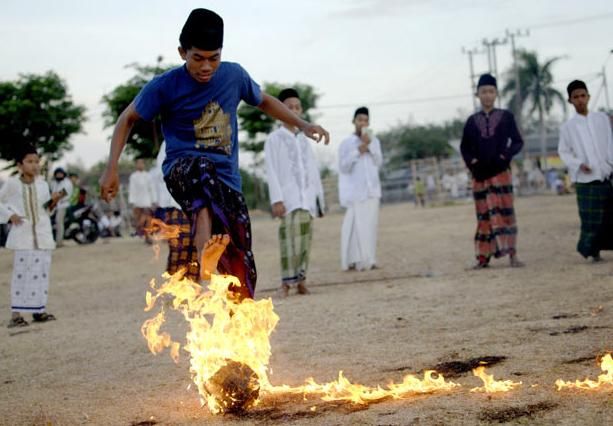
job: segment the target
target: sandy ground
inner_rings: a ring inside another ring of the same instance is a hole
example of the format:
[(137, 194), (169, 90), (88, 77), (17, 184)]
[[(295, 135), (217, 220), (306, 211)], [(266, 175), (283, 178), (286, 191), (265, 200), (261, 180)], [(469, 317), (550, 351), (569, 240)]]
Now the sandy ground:
[(258, 298), (273, 297), (280, 322), (272, 338), (274, 383), (300, 384), (311, 375), (321, 382), (334, 379), (340, 369), (353, 381), (371, 385), (388, 383), (442, 362), (501, 355), (507, 359), (487, 370), (498, 378), (524, 382), (524, 386), (508, 394), (489, 396), (467, 391), (481, 382), (468, 371), (451, 379), (463, 385), (462, 390), (446, 394), (421, 395), (398, 401), (386, 401), (365, 407), (298, 399), (268, 400), (246, 416), (213, 416), (200, 406), (196, 391), (186, 389), (190, 380), (186, 357), (176, 366), (167, 354), (152, 356), (138, 330), (148, 315), (143, 312), (145, 289), (150, 279), (162, 272), (162, 262), (152, 263), (152, 250), (133, 238), (84, 247), (71, 245), (54, 253), (49, 308), (60, 320), (15, 331), (6, 328), (12, 252), (0, 250), (0, 309), (3, 319), (0, 330), (0, 424), (107, 425), (185, 424), (434, 425), (509, 423), (516, 424), (613, 425), (613, 386), (602, 392), (556, 392), (554, 380), (596, 377), (600, 373), (595, 356), (613, 348), (613, 253), (604, 253), (606, 263), (593, 265), (574, 252), (579, 225), (574, 196), (520, 198), (516, 204), (520, 229), (519, 253), (528, 266), (522, 269), (508, 269), (506, 260), (499, 260), (488, 271), (464, 271), (472, 261), (473, 204), (421, 209), (406, 204), (384, 206), (381, 212), (379, 259), (381, 269), (363, 273), (339, 272), (339, 235), (342, 216), (336, 214), (317, 221), (310, 276), (311, 295), (278, 300), (273, 293), (279, 282), (276, 222), (264, 216), (254, 217), (255, 253), (259, 269)]

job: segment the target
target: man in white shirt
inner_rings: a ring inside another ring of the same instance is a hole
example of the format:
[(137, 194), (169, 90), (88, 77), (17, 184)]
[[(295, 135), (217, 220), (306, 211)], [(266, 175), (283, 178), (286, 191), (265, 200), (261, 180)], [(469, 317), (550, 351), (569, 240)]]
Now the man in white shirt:
[[(310, 144), (306, 137), (296, 128), (284, 123), (267, 137), (264, 150), (269, 193), (273, 217), (281, 219), (279, 233), (282, 283), (279, 294), (285, 298), (289, 293), (290, 286), (296, 285), (297, 294), (308, 294), (306, 279), (313, 232), (312, 217), (323, 215), (324, 203), (323, 189), (320, 177), (319, 168)], [(281, 91), (277, 98), (299, 117), (303, 111), (299, 93), (294, 89), (288, 88)]]
[(613, 188), (611, 179), (613, 172), (613, 136), (609, 117), (605, 113), (588, 111), (589, 93), (584, 82), (576, 80), (568, 85), (567, 90), (570, 102), (574, 107), (577, 114), (568, 120), (561, 126), (558, 150), (560, 157), (568, 167), (570, 178), (575, 184), (581, 223), (581, 233), (577, 248), (578, 252), (586, 258), (591, 257), (594, 262), (601, 261), (600, 250), (613, 250)]
[(136, 158), (135, 163), (136, 171), (131, 174), (129, 180), (129, 195), (128, 200), (133, 210), (133, 224), (137, 235), (146, 237), (146, 242), (150, 242), (149, 238), (145, 235), (145, 227), (147, 226), (151, 216), (153, 206), (157, 201), (153, 182), (149, 173), (145, 169), (145, 163), (143, 158)]
[(365, 107), (360, 107), (355, 112), (353, 122), (356, 132), (343, 141), (339, 150), (339, 198), (341, 206), (347, 209), (343, 222), (341, 240), (341, 270), (368, 270), (376, 267), (376, 253), (379, 206), (381, 195), (381, 190), (379, 178), (379, 169), (383, 162), (380, 142), (368, 128), (369, 124), (369, 110)]
[(64, 169), (60, 168), (56, 168), (54, 171), (54, 176), (50, 184), (51, 193), (56, 195), (60, 200), (57, 204), (57, 206), (54, 214), (56, 235), (56, 247), (63, 247), (63, 242), (65, 229), (64, 224), (67, 210), (70, 206), (70, 200), (73, 190), (73, 186)]

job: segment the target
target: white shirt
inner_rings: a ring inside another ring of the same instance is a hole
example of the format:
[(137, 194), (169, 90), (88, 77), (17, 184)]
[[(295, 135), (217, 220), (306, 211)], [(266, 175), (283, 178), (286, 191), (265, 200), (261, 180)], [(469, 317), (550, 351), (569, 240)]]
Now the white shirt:
[[(603, 181), (613, 173), (613, 135), (609, 118), (606, 114), (599, 112), (589, 112), (587, 116), (576, 114), (561, 126), (558, 150), (559, 156), (568, 168), (570, 177), (573, 182), (586, 183), (593, 181)], [(592, 170), (589, 174), (580, 170), (580, 164), (587, 164)]]
[(339, 199), (341, 206), (347, 207), (353, 203), (364, 201), (369, 198), (381, 198), (381, 189), (379, 177), (379, 170), (383, 161), (380, 143), (376, 137), (373, 137), (369, 145), (369, 152), (361, 154), (358, 148), (361, 143), (361, 138), (354, 134), (343, 141), (339, 149)]
[(162, 165), (166, 157), (166, 144), (164, 141), (160, 147), (160, 149), (156, 161), (156, 166), (150, 171), (151, 179), (152, 177), (155, 193), (155, 198), (156, 202), (160, 208), (172, 208), (181, 209), (180, 205), (173, 198), (167, 188), (166, 182), (164, 180), (162, 169)]
[(46, 181), (40, 176), (36, 177), (33, 183), (29, 184), (23, 183), (18, 176), (12, 176), (0, 189), (0, 223), (8, 223), (11, 216), (16, 214), (22, 218), (22, 223), (18, 225), (11, 225), (6, 244), (7, 248), (15, 250), (50, 250), (55, 248), (49, 214), (43, 205), (51, 199), (49, 187)]
[(298, 209), (308, 210), (314, 218), (318, 214), (317, 207), (318, 200), (321, 209), (324, 210), (324, 197), (319, 168), (312, 149), (311, 143), (302, 133), (294, 134), (285, 127), (281, 127), (269, 134), (264, 147), (267, 178), (271, 205), (277, 202), (283, 202), (286, 210), (286, 214)]
[(73, 187), (72, 183), (69, 178), (65, 177), (65, 178), (58, 182), (54, 177), (51, 181), (50, 184), (51, 193), (58, 193), (65, 189), (66, 194), (60, 200), (57, 204), (57, 208), (68, 208), (70, 205), (70, 198), (73, 191)]
[(153, 181), (149, 173), (145, 171), (135, 171), (130, 175), (129, 182), (129, 203), (133, 205), (133, 207), (144, 208), (151, 208), (153, 204), (157, 201), (154, 188)]

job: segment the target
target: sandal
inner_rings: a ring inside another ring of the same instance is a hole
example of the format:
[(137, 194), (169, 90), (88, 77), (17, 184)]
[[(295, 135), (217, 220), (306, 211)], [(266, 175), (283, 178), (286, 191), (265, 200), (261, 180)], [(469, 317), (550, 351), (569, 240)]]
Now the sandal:
[(11, 319), (7, 327), (9, 328), (20, 327), (25, 327), (29, 325), (29, 324), (23, 317), (19, 316), (20, 317), (11, 318)]
[(34, 313), (33, 316), (33, 321), (36, 322), (45, 322), (49, 321), (56, 320), (55, 316), (53, 314), (49, 314), (45, 312), (41, 313)]

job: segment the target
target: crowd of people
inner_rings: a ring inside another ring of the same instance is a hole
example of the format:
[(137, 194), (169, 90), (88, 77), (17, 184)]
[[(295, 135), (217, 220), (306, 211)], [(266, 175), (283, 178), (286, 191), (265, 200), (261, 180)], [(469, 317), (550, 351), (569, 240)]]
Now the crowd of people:
[[(241, 187), (238, 159), (237, 107), (242, 100), (282, 123), (269, 135), (265, 145), (266, 170), (272, 213), (279, 221), (280, 296), (287, 297), (293, 287), (299, 295), (309, 294), (307, 276), (315, 218), (323, 216), (326, 208), (319, 170), (310, 141), (329, 143), (329, 134), (323, 127), (303, 120), (300, 92), (287, 87), (276, 97), (266, 94), (239, 64), (220, 61), (224, 35), (222, 17), (207, 9), (196, 9), (189, 15), (179, 37), (179, 53), (185, 64), (153, 78), (119, 117), (113, 133), (108, 164), (100, 180), (101, 198), (109, 202), (119, 191), (118, 161), (137, 120), (150, 120), (160, 115), (165, 141), (153, 169), (146, 172), (144, 159), (136, 159), (129, 185), (129, 197), (136, 234), (148, 241), (150, 229), (157, 223), (179, 227), (179, 235), (170, 239), (166, 270), (171, 273), (181, 271), (195, 281), (208, 280), (215, 271), (236, 276), (240, 283), (229, 288), (238, 299), (254, 298), (257, 278), (250, 218)], [(460, 148), (467, 171), (461, 185), (470, 183), (476, 210), (475, 257), (474, 270), (487, 268), (493, 258), (508, 257), (511, 268), (525, 266), (518, 258), (512, 161), (524, 145), (512, 112), (494, 107), (498, 94), (496, 77), (484, 73), (476, 86), (481, 109), (466, 120)], [(39, 157), (34, 147), (24, 147), (15, 157), (20, 172), (0, 189), (0, 221), (10, 221), (13, 226), (6, 246), (16, 251), (11, 290), (11, 327), (28, 325), (21, 312), (33, 312), (35, 321), (47, 321), (56, 317), (46, 312), (51, 250), (62, 244), (61, 219), (68, 213), (75, 186), (61, 169), (55, 171), (51, 187), (38, 175)], [(582, 233), (577, 247), (580, 254), (600, 262), (600, 251), (613, 249), (613, 136), (607, 115), (587, 110), (589, 94), (584, 82), (574, 81), (568, 85), (568, 99), (578, 113), (561, 127), (559, 154), (569, 170), (569, 179), (576, 187)], [(352, 116), (353, 131), (339, 146), (339, 200), (345, 210), (339, 244), (343, 271), (364, 271), (379, 267), (376, 255), (381, 188), (379, 172), (384, 160), (380, 142), (370, 129), (370, 110), (360, 106)], [(121, 214), (110, 210), (101, 220), (110, 236), (119, 234)], [(417, 200), (424, 205), (433, 181), (428, 175), (414, 186)], [(51, 228), (50, 212), (54, 210), (60, 226), (54, 243)], [(442, 183), (454, 191), (456, 180)]]

